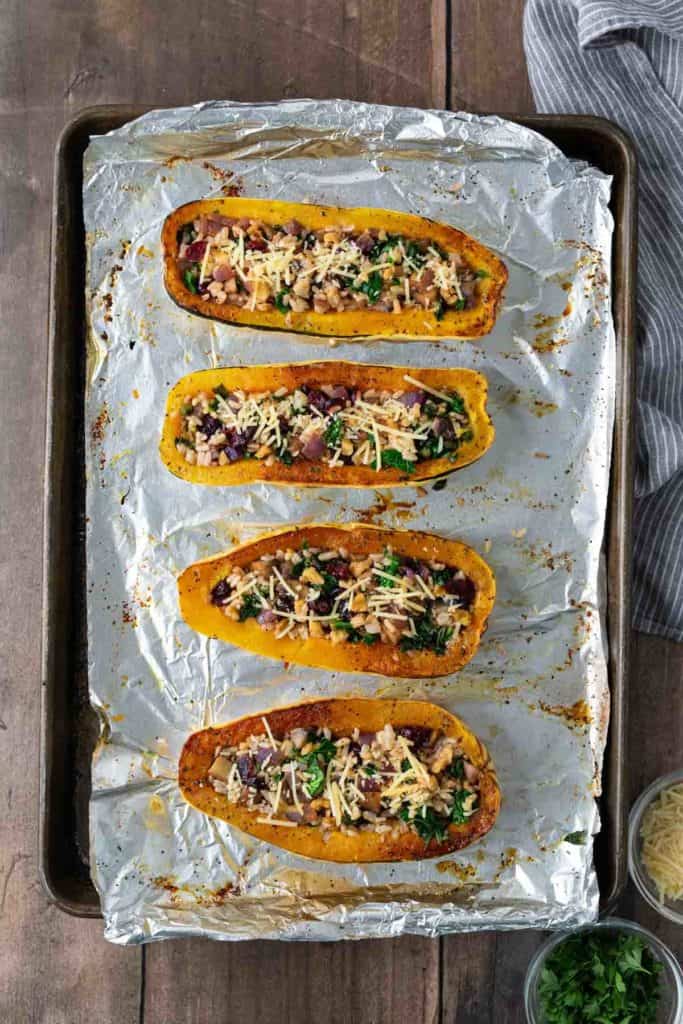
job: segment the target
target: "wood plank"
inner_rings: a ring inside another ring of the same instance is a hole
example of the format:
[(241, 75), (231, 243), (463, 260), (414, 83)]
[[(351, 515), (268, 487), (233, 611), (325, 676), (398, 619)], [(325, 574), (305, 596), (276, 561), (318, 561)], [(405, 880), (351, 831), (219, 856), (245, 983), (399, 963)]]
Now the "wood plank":
[[(74, 920), (49, 905), (37, 878), (38, 741), (40, 710), (41, 529), (47, 305), (46, 261), (49, 244), (52, 154), (62, 111), (35, 110), (28, 119), (17, 102), (15, 113), (0, 113), (3, 144), (0, 154), (0, 225), (4, 263), (0, 275), (0, 430), (5, 441), (0, 450), (0, 589), (6, 597), (0, 622), (0, 807), (3, 813), (0, 857), (0, 1020), (9, 1024), (87, 1024), (94, 1020), (138, 1024), (141, 952), (113, 948), (103, 940), (101, 922)], [(10, 18), (4, 24), (6, 43), (0, 54), (0, 71), (12, 95), (22, 63), (11, 56), (19, 45), (20, 19)], [(31, 82), (26, 81), (27, 105), (32, 105)]]
[(522, 19), (524, 0), (508, 0), (502, 3), (491, 0), (451, 0), (450, 71), (450, 105), (452, 109), (488, 113), (532, 113), (535, 108), (528, 80), (522, 41)]
[[(432, 11), (404, 3), (386, 8), (381, 19), (361, 3), (232, 2), (222, 8), (223, 30), (217, 33), (213, 10), (189, 20), (187, 5), (175, 0), (161, 6), (128, 0), (97, 0), (93, 4), (39, 1), (30, 8), (12, 5), (5, 22), (5, 43), (1, 52), (3, 148), (0, 181), (0, 223), (5, 261), (0, 292), (4, 313), (0, 329), (0, 420), (5, 440), (0, 457), (0, 537), (3, 592), (23, 595), (5, 609), (0, 626), (4, 668), (0, 680), (0, 733), (13, 742), (0, 744), (0, 797), (6, 828), (0, 859), (0, 1017), (12, 1024), (79, 1024), (88, 1020), (134, 1024), (140, 1019), (141, 952), (114, 948), (103, 941), (101, 922), (71, 919), (48, 905), (36, 877), (37, 757), (17, 785), (15, 750), (34, 751), (39, 710), (39, 663), (41, 502), (43, 466), (45, 339), (47, 284), (45, 273), (54, 144), (62, 124), (80, 108), (100, 102), (187, 103), (214, 97), (266, 99), (292, 95), (353, 96), (378, 101), (424, 105), (442, 104), (446, 94), (434, 95), (435, 82), (444, 82), (445, 61), (436, 70), (431, 64)], [(399, 1010), (386, 986), (392, 986), (406, 1005), (426, 1004), (415, 1016), (432, 1021), (436, 1014), (438, 956), (436, 943), (410, 941), (347, 946), (338, 961), (347, 981), (365, 971), (370, 983), (357, 989), (355, 1008), (362, 1019), (361, 995), (377, 1020), (379, 999)], [(276, 946), (261, 947), (257, 956), (238, 949), (191, 944), (183, 953), (181, 969), (166, 953), (155, 957), (147, 988), (147, 1006), (154, 1006), (155, 990), (172, 971), (178, 980), (177, 1003), (182, 1006), (200, 969), (241, 981), (246, 1019), (252, 1019), (248, 997), (259, 989), (262, 961)], [(307, 991), (324, 1000), (329, 989), (331, 946), (320, 949), (315, 961), (298, 945), (281, 958), (280, 988), (306, 1018), (300, 983), (303, 962), (314, 964)], [(230, 1006), (230, 989), (220, 984), (208, 1019)]]
[[(681, 751), (683, 747), (683, 718), (680, 695), (683, 682), (683, 644), (640, 633), (634, 633), (633, 666), (629, 699), (628, 767), (630, 800), (632, 804), (645, 787), (658, 777), (681, 767)], [(616, 910), (622, 916), (635, 919), (651, 930), (683, 961), (683, 929), (662, 917), (644, 901), (631, 883)]]
[[(225, 1024), (240, 1020), (271, 1024), (318, 1019), (328, 1024), (393, 1024), (397, 1021), (436, 1024), (438, 1018), (438, 962), (436, 941), (416, 938), (330, 943), (285, 943), (243, 942), (227, 947), (202, 940), (160, 945), (147, 949), (147, 979), (144, 1008), (144, 1024), (190, 1024), (204, 1020)], [(202, 967), (202, 984), (193, 983)]]
[[(165, 944), (148, 948), (144, 1013), (145, 1023), (244, 1019), (262, 1022), (308, 1019), (318, 1006), (325, 1021), (384, 1022), (399, 1020), (436, 1021), (438, 1014), (438, 942), (408, 937), (389, 941), (305, 945), (249, 943), (224, 946), (197, 941), (176, 945)], [(239, 99), (262, 99), (296, 95), (341, 96), (379, 102), (441, 107), (445, 101), (445, 4), (399, 2), (383, 6), (381, 17), (373, 4), (351, 3), (286, 2), (232, 6), (239, 46), (228, 47), (222, 76), (211, 68), (211, 59), (199, 70), (202, 96), (226, 94)], [(180, 102), (188, 97), (187, 82), (177, 83), (166, 75), (168, 93), (163, 102)], [(172, 39), (174, 17), (184, 21), (184, 7), (171, 3), (169, 35)], [(199, 972), (210, 982), (201, 990), (190, 982)], [(162, 78), (153, 68), (145, 72), (151, 83)], [(339, 995), (329, 999), (331, 984)], [(211, 58), (222, 62), (220, 53)]]

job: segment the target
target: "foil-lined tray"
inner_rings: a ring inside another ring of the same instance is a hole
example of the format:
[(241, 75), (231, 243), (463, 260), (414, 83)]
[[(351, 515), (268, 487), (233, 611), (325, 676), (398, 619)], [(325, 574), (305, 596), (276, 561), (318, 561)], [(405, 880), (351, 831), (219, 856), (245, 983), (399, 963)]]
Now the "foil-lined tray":
[[(605, 648), (603, 539), (613, 423), (615, 352), (610, 306), (610, 177), (568, 159), (550, 142), (527, 128), (496, 118), (328, 101), (288, 101), (278, 104), (210, 103), (180, 110), (156, 111), (91, 142), (83, 162), (89, 327), (86, 408), (88, 646), (89, 691), (104, 725), (92, 772), (91, 865), (110, 940), (125, 944), (189, 933), (223, 939), (256, 938), (324, 939), (575, 924), (595, 918), (599, 899), (591, 849), (599, 826), (596, 804), (609, 710)], [(179, 749), (190, 730), (312, 696), (351, 694), (428, 698), (460, 714), (488, 746), (498, 770), (504, 800), (498, 823), (483, 841), (453, 857), (388, 865), (335, 865), (294, 857), (205, 817), (182, 802), (175, 780)], [(166, 213), (190, 199), (228, 194), (403, 209), (453, 224), (499, 252), (511, 274), (499, 320), (490, 336), (475, 342), (337, 342), (218, 325), (178, 310), (163, 291), (159, 236)], [(394, 680), (281, 665), (198, 635), (182, 623), (177, 606), (176, 575), (188, 564), (272, 527), (315, 521), (367, 522), (458, 537), (482, 553), (497, 574), (498, 600), (477, 657), (457, 675), (433, 681)], [(185, 373), (208, 367), (323, 358), (422, 366), (467, 365), (487, 375), (497, 440), (485, 458), (449, 477), (446, 485), (373, 490), (198, 487), (172, 477), (159, 459), (158, 444), (166, 393)]]

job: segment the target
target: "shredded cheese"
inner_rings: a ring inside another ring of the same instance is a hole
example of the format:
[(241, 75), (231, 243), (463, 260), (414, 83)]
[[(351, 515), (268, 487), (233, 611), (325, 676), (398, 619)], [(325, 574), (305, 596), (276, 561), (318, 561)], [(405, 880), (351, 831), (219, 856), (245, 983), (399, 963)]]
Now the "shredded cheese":
[(683, 782), (663, 790), (645, 813), (641, 830), (642, 844), (641, 861), (657, 887), (660, 901), (683, 899)]

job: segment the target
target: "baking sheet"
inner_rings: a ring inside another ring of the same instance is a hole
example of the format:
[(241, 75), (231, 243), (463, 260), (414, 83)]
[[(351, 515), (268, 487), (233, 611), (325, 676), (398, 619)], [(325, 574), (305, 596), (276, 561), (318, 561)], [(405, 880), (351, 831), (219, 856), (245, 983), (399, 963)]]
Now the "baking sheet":
[[(565, 159), (551, 143), (523, 127), (496, 119), (334, 102), (291, 101), (275, 105), (208, 104), (180, 111), (158, 111), (92, 142), (85, 159), (84, 202), (89, 261), (90, 361), (87, 401), (89, 671), (92, 700), (101, 709), (105, 739), (94, 760), (91, 817), (92, 868), (111, 940), (125, 943), (186, 933), (229, 937), (331, 938), (578, 923), (595, 917), (598, 897), (590, 835), (599, 828), (594, 800), (607, 720), (608, 701), (603, 634), (601, 547), (609, 465), (614, 375), (614, 341), (609, 309), (609, 177)], [(178, 751), (190, 729), (315, 694), (423, 695), (459, 712), (488, 745), (499, 771), (505, 801), (498, 824), (483, 842), (455, 857), (404, 865), (336, 866), (303, 860), (253, 841), (183, 805), (173, 782)], [(176, 309), (163, 291), (158, 238), (164, 215), (189, 198), (230, 193), (404, 209), (453, 223), (502, 253), (511, 275), (496, 330), (480, 342), (336, 343), (217, 326)], [(269, 527), (299, 520), (371, 521), (458, 537), (481, 551), (497, 572), (499, 598), (478, 656), (459, 675), (431, 683), (344, 676), (271, 662), (194, 634), (178, 619), (175, 574), (187, 564)], [(367, 491), (199, 488), (170, 477), (156, 451), (166, 391), (182, 374), (209, 366), (327, 357), (412, 365), (465, 365), (487, 374), (497, 442), (486, 458), (450, 477), (444, 490)], [(563, 841), (584, 833), (584, 845)]]

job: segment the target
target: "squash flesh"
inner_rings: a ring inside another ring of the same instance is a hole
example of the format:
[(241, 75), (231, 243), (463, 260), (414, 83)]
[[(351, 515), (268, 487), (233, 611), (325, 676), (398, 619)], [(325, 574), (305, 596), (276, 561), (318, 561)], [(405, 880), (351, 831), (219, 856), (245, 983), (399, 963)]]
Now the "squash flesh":
[[(489, 333), (493, 326), (507, 277), (505, 265), (496, 255), (474, 239), (455, 228), (407, 213), (371, 208), (344, 208), (248, 198), (223, 198), (191, 202), (175, 210), (166, 218), (162, 232), (165, 286), (170, 296), (182, 309), (231, 324), (315, 335), (356, 338), (377, 337), (402, 339), (477, 338)], [(459, 310), (449, 307), (439, 320), (432, 310), (410, 307), (397, 314), (369, 309), (317, 313), (313, 310), (284, 313), (276, 308), (257, 310), (204, 299), (187, 288), (178, 259), (178, 234), (185, 224), (212, 213), (238, 218), (245, 217), (275, 225), (294, 219), (311, 231), (335, 225), (353, 225), (356, 230), (380, 229), (412, 239), (430, 241), (449, 252), (458, 252), (467, 265), (486, 276), (479, 281), (478, 301), (472, 308)]]
[[(434, 369), (391, 366), (378, 366), (336, 361), (316, 363), (276, 364), (199, 371), (183, 377), (168, 394), (160, 447), (161, 458), (173, 474), (192, 483), (214, 486), (235, 485), (259, 481), (310, 486), (340, 486), (377, 487), (415, 484), (454, 471), (479, 459), (493, 443), (495, 432), (486, 408), (488, 386), (484, 376), (470, 369)], [(222, 384), (228, 391), (239, 389), (249, 392), (274, 391), (284, 387), (290, 392), (303, 385), (343, 384), (350, 388), (389, 390), (410, 390), (404, 379), (405, 373), (438, 390), (450, 389), (459, 393), (464, 400), (467, 408), (472, 439), (461, 444), (453, 458), (443, 457), (417, 462), (413, 473), (409, 475), (396, 468), (386, 467), (378, 471), (370, 466), (339, 465), (332, 467), (321, 461), (311, 462), (301, 459), (289, 466), (279, 461), (269, 467), (262, 460), (242, 459), (224, 466), (201, 466), (187, 462), (175, 443), (181, 428), (181, 411), (185, 396), (205, 391), (210, 392)]]
[[(478, 554), (464, 544), (428, 534), (354, 524), (335, 526), (320, 524), (273, 531), (221, 555), (214, 556), (189, 566), (178, 578), (180, 611), (187, 624), (199, 632), (231, 643), (264, 656), (299, 664), (340, 671), (377, 673), (393, 677), (432, 677), (454, 673), (475, 655), (495, 599), (495, 579), (489, 566)], [(475, 595), (470, 608), (470, 621), (442, 656), (428, 650), (402, 651), (399, 646), (381, 642), (369, 646), (362, 643), (336, 645), (326, 638), (276, 638), (274, 631), (264, 631), (253, 618), (239, 623), (229, 619), (210, 599), (211, 590), (225, 574), (226, 567), (247, 566), (265, 554), (274, 554), (278, 548), (300, 548), (305, 539), (310, 547), (331, 548), (346, 547), (354, 558), (363, 558), (390, 545), (395, 553), (423, 561), (434, 560), (462, 570), (474, 583)]]
[(388, 722), (394, 726), (422, 726), (457, 739), (467, 758), (480, 772), (478, 809), (464, 824), (450, 825), (445, 839), (426, 842), (412, 830), (396, 836), (371, 832), (349, 835), (335, 829), (327, 842), (323, 841), (320, 829), (308, 827), (284, 828), (256, 821), (260, 814), (238, 804), (231, 804), (207, 782), (209, 770), (217, 747), (236, 745), (249, 736), (266, 734), (261, 714), (195, 732), (186, 741), (179, 762), (179, 786), (184, 799), (192, 806), (206, 814), (221, 819), (254, 837), (302, 856), (340, 863), (380, 862), (412, 860), (445, 855), (464, 848), (483, 836), (493, 827), (500, 808), (500, 792), (494, 768), (485, 747), (460, 719), (434, 704), (424, 701), (359, 698), (347, 699), (334, 698), (310, 701), (265, 712), (268, 724), (276, 737), (296, 728), (330, 728), (334, 735), (349, 735), (356, 726), (363, 732), (377, 732)]

